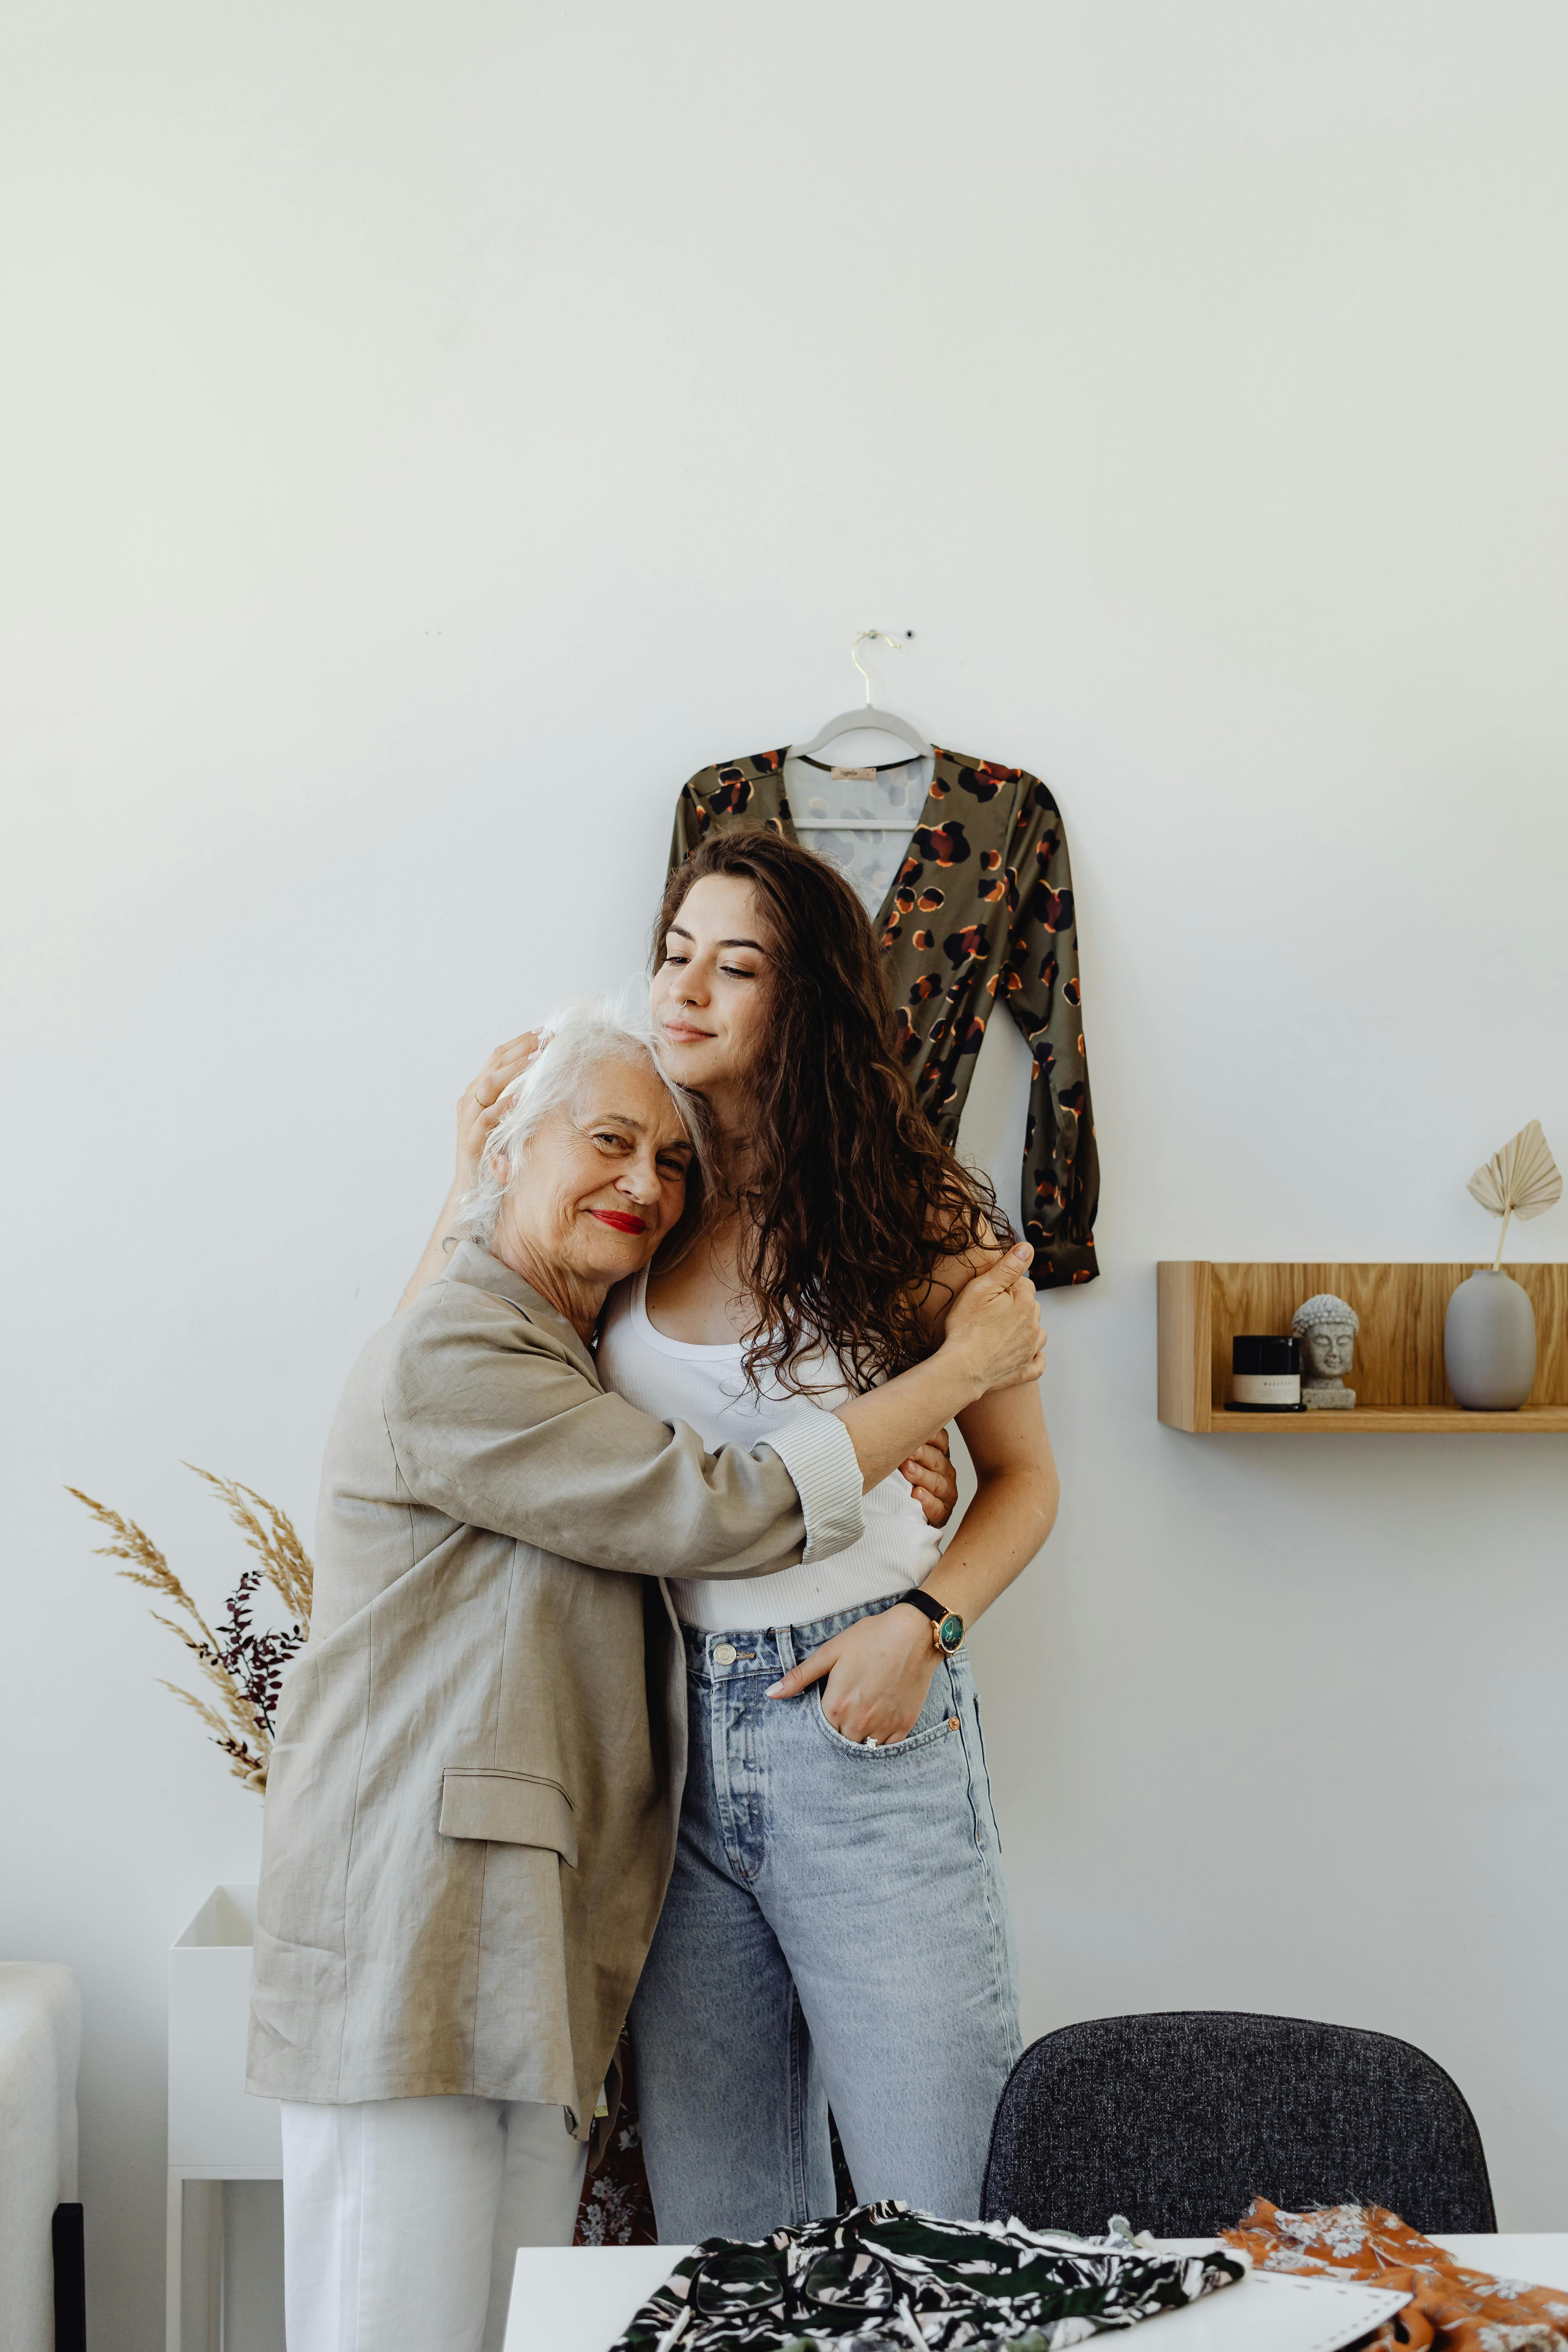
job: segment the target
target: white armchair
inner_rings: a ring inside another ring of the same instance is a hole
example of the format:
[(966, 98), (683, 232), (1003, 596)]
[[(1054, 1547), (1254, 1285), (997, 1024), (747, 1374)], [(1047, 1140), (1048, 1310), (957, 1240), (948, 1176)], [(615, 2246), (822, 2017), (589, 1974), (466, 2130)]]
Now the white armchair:
[(64, 1965), (0, 1962), (0, 2352), (54, 2352), (56, 2338), (53, 2225), (57, 2206), (77, 2202), (78, 2140), (77, 2084), (81, 2028), (80, 1999), (76, 1978)]

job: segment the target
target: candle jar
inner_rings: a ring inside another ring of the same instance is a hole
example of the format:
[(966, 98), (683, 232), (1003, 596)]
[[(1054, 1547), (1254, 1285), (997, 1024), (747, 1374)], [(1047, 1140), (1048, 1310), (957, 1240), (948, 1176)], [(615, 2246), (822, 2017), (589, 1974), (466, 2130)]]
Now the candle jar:
[(1300, 1380), (1300, 1341), (1289, 1335), (1239, 1335), (1233, 1338), (1231, 1398), (1226, 1409), (1232, 1412), (1300, 1412), (1302, 1408)]

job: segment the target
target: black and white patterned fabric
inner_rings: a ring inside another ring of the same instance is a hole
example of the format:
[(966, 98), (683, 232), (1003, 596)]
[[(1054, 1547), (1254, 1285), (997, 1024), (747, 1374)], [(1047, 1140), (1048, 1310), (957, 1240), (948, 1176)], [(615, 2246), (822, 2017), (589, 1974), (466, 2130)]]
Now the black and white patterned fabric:
[(686, 2258), (637, 2315), (613, 2352), (808, 2352), (824, 2344), (862, 2352), (1053, 2352), (1196, 2300), (1245, 2276), (1247, 2260), (1221, 2244), (1192, 2255), (1168, 2252), (1133, 2239), (1121, 2221), (1098, 2240), (1028, 2229), (1017, 2222), (954, 2222), (887, 2200), (750, 2243), (714, 2238)]

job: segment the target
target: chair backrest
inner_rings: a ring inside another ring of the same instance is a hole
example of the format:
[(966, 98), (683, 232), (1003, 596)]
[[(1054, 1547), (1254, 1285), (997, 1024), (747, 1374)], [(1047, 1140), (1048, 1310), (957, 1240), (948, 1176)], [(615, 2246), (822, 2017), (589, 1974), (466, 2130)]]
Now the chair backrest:
[(1200, 2011), (1113, 2017), (1068, 2026), (1031, 2044), (1006, 2084), (995, 2116), (983, 2194), (984, 2216), (1088, 2233), (1101, 2231), (1113, 2212), (1160, 2236), (1205, 2235), (1236, 2222), (1257, 2193), (1292, 2211), (1342, 2202), (1378, 2203), (1424, 2231), (1492, 2232), (1497, 2225), (1484, 2152), (1468, 2105), (1446, 2072), (1418, 2048), (1379, 2033), (1268, 2015)]

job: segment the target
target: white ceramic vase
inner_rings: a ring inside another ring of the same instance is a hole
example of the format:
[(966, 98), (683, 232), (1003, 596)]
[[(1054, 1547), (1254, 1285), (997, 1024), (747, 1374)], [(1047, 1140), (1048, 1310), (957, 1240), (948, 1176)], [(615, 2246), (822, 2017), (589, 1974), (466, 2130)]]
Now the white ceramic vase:
[(1445, 1360), (1448, 1383), (1460, 1407), (1472, 1410), (1512, 1410), (1526, 1404), (1533, 1383), (1536, 1360), (1536, 1328), (1530, 1296), (1503, 1271), (1487, 1268), (1477, 1271), (1453, 1291), (1446, 1312)]

